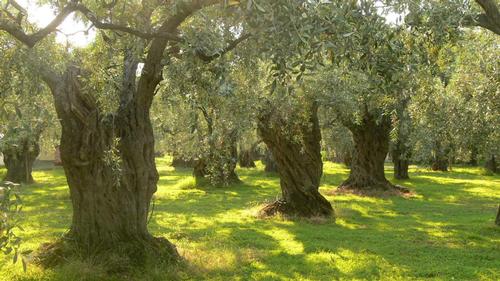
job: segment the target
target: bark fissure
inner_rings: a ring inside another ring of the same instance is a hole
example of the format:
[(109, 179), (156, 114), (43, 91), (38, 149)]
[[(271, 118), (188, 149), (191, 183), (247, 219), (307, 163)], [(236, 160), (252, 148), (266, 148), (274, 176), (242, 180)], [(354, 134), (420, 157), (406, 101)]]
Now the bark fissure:
[(386, 179), (384, 169), (384, 164), (389, 148), (391, 122), (390, 118), (386, 117), (378, 121), (367, 112), (360, 123), (345, 123), (353, 135), (354, 147), (350, 174), (347, 180), (342, 183), (338, 188), (341, 190), (364, 194), (369, 194), (381, 192), (402, 191), (407, 193), (406, 189), (392, 184)]
[(259, 133), (276, 161), (280, 178), (280, 183), (282, 194), (281, 199), (267, 206), (262, 210), (262, 214), (267, 216), (279, 213), (290, 216), (311, 217), (328, 217), (333, 215), (333, 209), (331, 205), (319, 192), (319, 186), (322, 173), (323, 164), (321, 159), (320, 146), (321, 136), (317, 114), (317, 103), (310, 108), (308, 124), (295, 128), (296, 132), (302, 137), (299, 143), (281, 129), (287, 126), (286, 121), (278, 117), (272, 116), (272, 112), (267, 112), (259, 117), (259, 122), (258, 127)]

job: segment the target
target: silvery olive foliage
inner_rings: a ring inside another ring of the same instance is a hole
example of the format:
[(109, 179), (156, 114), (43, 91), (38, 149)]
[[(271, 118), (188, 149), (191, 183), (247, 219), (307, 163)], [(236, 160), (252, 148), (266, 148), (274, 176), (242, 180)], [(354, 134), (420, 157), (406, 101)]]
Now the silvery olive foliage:
[(19, 195), (18, 185), (8, 182), (0, 183), (0, 251), (6, 255), (12, 255), (14, 264), (19, 260), (21, 260), (24, 270), (26, 270), (27, 262), (26, 256), (21, 253), (20, 248), (22, 240), (17, 234), (17, 230), (22, 230), (19, 219), (19, 214), (22, 209), (22, 201)]
[(3, 50), (0, 54), (0, 62), (3, 66), (0, 71), (0, 151), (7, 152), (14, 152), (24, 150), (32, 151), (38, 149), (35, 147), (41, 146), (51, 152), (58, 140), (58, 126), (55, 117), (55, 110), (50, 100), (50, 93), (48, 89), (41, 80), (36, 70), (33, 66), (32, 56), (35, 51), (31, 51), (24, 48), (19, 44), (6, 36), (0, 35), (0, 46)]

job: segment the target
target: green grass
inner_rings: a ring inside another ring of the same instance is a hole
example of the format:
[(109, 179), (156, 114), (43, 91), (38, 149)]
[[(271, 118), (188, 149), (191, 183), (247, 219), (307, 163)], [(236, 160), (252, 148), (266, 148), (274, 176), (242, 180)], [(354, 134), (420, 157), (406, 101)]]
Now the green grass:
[[(337, 219), (323, 222), (289, 221), (278, 218), (261, 220), (254, 215), (262, 203), (273, 199), (279, 195), (279, 181), (276, 175), (266, 175), (260, 168), (237, 170), (244, 183), (224, 188), (195, 188), (188, 169), (173, 170), (166, 159), (158, 159), (158, 166), (161, 176), (155, 200), (155, 213), (150, 225), (151, 232), (158, 236), (165, 236), (177, 245), (180, 252), (186, 259), (188, 265), (178, 269), (174, 275), (183, 280), (442, 280), (500, 280), (500, 228), (493, 225), (497, 205), (500, 201), (500, 176), (484, 176), (479, 168), (455, 168), (449, 173), (433, 172), (412, 166), (410, 181), (395, 181), (412, 189), (417, 195), (409, 199), (394, 197), (381, 199), (347, 195), (327, 196), (335, 208)], [(22, 187), (24, 206), (22, 225), (26, 231), (18, 233), (24, 238), (23, 249), (35, 249), (42, 243), (54, 240), (67, 230), (71, 219), (71, 208), (63, 170), (39, 170), (34, 173), (37, 184)], [(12, 265), (10, 258), (0, 256), (0, 280), (108, 280), (102, 272), (88, 264), (74, 261), (61, 268), (45, 270), (30, 265), (27, 273), (23, 273), (21, 265)], [(348, 174), (348, 170), (341, 165), (326, 163), (321, 192), (333, 190)], [(154, 268), (143, 274), (135, 273), (135, 280), (170, 280), (173, 276), (168, 270)], [(392, 179), (392, 170), (387, 166), (388, 177)]]

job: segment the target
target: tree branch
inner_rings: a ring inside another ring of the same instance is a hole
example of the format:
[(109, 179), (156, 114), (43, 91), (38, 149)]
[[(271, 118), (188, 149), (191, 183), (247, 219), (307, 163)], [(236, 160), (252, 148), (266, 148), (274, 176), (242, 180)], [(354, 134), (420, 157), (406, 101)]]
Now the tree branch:
[(56, 30), (59, 25), (73, 12), (76, 10), (78, 0), (72, 0), (68, 5), (64, 7), (58, 15), (44, 28), (30, 35), (26, 34), (18, 24), (14, 24), (4, 19), (0, 19), (0, 30), (3, 30), (9, 33), (17, 39), (22, 42), (26, 45), (31, 48), (35, 46), (39, 41), (43, 39), (48, 35)]
[(181, 41), (181, 38), (171, 33), (165, 32), (158, 32), (150, 33), (131, 28), (127, 26), (110, 23), (103, 22), (99, 20), (95, 14), (83, 5), (78, 5), (76, 10), (80, 12), (97, 28), (103, 30), (107, 30), (118, 31), (130, 34), (145, 39), (151, 39), (159, 37), (167, 39), (173, 41)]
[(4, 30), (29, 47), (32, 48), (41, 40), (51, 33), (57, 31), (58, 26), (72, 13), (77, 11), (81, 13), (97, 28), (103, 30), (107, 30), (118, 31), (134, 35), (144, 39), (151, 39), (161, 37), (173, 41), (181, 41), (181, 38), (172, 33), (162, 31), (151, 33), (149, 33), (134, 29), (127, 26), (103, 22), (99, 20), (95, 14), (82, 4), (79, 4), (79, 0), (72, 0), (68, 5), (64, 7), (58, 15), (44, 28), (30, 35), (26, 34), (18, 23), (13, 23), (3, 18), (0, 19), (0, 30)]
[(209, 62), (224, 55), (225, 53), (229, 52), (238, 46), (238, 44), (239, 44), (244, 41), (252, 35), (250, 34), (246, 34), (242, 35), (238, 38), (232, 41), (228, 46), (217, 53), (212, 55), (206, 55), (205, 53), (201, 52), (197, 52), (197, 56), (202, 60), (206, 62)]
[[(138, 104), (150, 106), (155, 92), (155, 89), (162, 79), (162, 72), (163, 66), (162, 61), (169, 39), (162, 37), (157, 37), (152, 40), (144, 65), (144, 66), (138, 85)], [(158, 34), (175, 34), (179, 26), (189, 17), (196, 12), (206, 7), (215, 5), (223, 2), (223, 0), (193, 0), (189, 3), (186, 3), (184, 7), (180, 8), (177, 14), (164, 21), (158, 31)]]
[(476, 16), (475, 21), (476, 25), (487, 29), (499, 35), (500, 35), (500, 11), (498, 6), (495, 2), (495, 0), (475, 0), (481, 7), (485, 12)]

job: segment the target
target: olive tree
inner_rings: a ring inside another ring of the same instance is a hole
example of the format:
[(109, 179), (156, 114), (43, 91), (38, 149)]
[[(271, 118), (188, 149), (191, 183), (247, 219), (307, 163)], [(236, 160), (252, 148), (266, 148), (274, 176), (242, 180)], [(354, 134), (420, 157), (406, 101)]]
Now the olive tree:
[[(70, 231), (65, 235), (87, 255), (97, 252), (106, 253), (117, 247), (123, 250), (123, 255), (135, 259), (151, 252), (175, 260), (178, 254), (173, 245), (164, 238), (154, 238), (147, 229), (151, 199), (157, 188), (158, 174), (155, 163), (153, 129), (150, 118), (150, 110), (158, 85), (163, 79), (163, 69), (168, 66), (168, 59), (181, 51), (177, 46), (185, 40), (179, 27), (189, 23), (190, 18), (201, 10), (212, 8), (220, 4), (224, 5), (235, 4), (213, 0), (200, 0), (163, 2), (154, 0), (115, 2), (109, 5), (100, 1), (86, 1), (71, 0), (64, 3), (57, 1), (52, 2), (59, 12), (45, 28), (36, 28), (26, 21), (25, 11), (14, 5), (1, 6), (0, 29), (10, 34), (28, 47), (34, 47), (41, 41), (53, 34), (66, 17), (76, 12), (84, 21), (92, 23), (100, 32), (99, 41), (93, 44), (95, 56), (86, 55), (86, 51), (72, 53), (67, 64), (56, 63), (48, 51), (37, 50), (38, 61), (36, 65), (42, 78), (51, 90), (57, 114), (62, 126), (62, 133), (60, 150), (73, 204), (73, 215)], [(115, 97), (114, 107), (103, 109), (100, 102), (111, 97), (101, 98), (101, 90)], [(114, 78), (112, 83), (98, 80), (110, 65), (119, 65), (105, 79)], [(203, 56), (218, 56), (219, 52), (209, 55), (198, 49), (197, 53)]]

